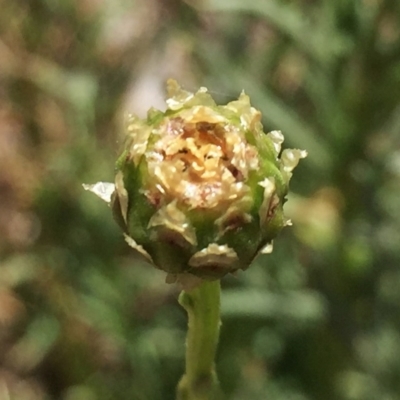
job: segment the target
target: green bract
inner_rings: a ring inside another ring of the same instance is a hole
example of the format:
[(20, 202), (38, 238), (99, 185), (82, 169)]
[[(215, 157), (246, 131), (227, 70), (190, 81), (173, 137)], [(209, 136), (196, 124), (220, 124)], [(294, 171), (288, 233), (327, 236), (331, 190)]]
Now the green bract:
[(145, 120), (132, 116), (129, 121), (125, 148), (117, 163), (115, 185), (102, 183), (84, 186), (111, 203), (115, 218), (123, 229), (129, 244), (147, 258), (149, 262), (168, 273), (169, 281), (183, 280), (192, 275), (204, 279), (219, 279), (228, 273), (247, 268), (258, 253), (271, 251), (271, 241), (284, 226), (289, 224), (283, 213), (283, 205), (292, 171), (307, 152), (295, 149), (281, 150), (283, 135), (278, 130), (265, 134), (261, 122), (261, 113), (251, 106), (248, 95), (242, 93), (237, 100), (222, 106), (216, 104), (206, 88), (202, 88), (195, 94), (182, 90), (175, 81), (169, 80), (167, 86), (168, 91), (167, 110), (163, 112), (152, 109)]

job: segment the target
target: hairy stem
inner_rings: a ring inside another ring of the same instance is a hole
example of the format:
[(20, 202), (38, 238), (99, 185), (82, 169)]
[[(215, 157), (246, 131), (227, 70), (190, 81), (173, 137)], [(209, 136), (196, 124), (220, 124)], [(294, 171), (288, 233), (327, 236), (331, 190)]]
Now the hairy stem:
[(217, 400), (221, 399), (221, 395), (215, 369), (214, 361), (218, 342), (220, 322), (220, 281), (203, 281), (201, 285), (189, 291), (182, 291), (178, 302), (184, 307), (188, 314), (188, 330), (186, 346), (186, 371), (178, 386), (178, 400)]

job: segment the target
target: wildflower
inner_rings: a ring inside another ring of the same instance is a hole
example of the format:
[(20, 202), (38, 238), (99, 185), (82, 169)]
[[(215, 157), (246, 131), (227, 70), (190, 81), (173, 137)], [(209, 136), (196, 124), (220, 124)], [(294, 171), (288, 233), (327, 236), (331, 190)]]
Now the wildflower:
[(264, 134), (261, 122), (261, 113), (250, 105), (249, 97), (243, 91), (238, 99), (223, 106), (217, 105), (205, 88), (200, 88), (197, 93), (186, 92), (173, 79), (167, 82), (168, 95), (166, 112), (150, 109), (145, 120), (131, 115), (128, 125), (125, 148), (117, 163), (117, 171), (114, 184), (101, 183), (84, 186), (111, 204), (115, 218), (124, 231), (127, 242), (153, 264), (168, 273), (168, 281), (184, 281), (185, 277), (194, 276), (203, 279), (214, 280), (249, 266), (257, 254), (272, 251), (272, 241), (282, 228), (291, 222), (284, 217), (283, 208), (293, 170), (307, 152), (296, 149), (280, 150), (284, 138), (280, 130)]

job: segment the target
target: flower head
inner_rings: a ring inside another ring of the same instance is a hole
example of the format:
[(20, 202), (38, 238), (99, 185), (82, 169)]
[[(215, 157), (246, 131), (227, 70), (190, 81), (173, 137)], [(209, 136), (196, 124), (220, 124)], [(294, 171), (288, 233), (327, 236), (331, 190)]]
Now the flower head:
[(124, 231), (129, 244), (141, 253), (153, 264), (168, 273), (170, 281), (190, 275), (205, 279), (217, 279), (239, 269), (246, 269), (259, 252), (270, 252), (272, 240), (283, 227), (289, 224), (283, 213), (283, 205), (292, 173), (301, 158), (307, 156), (305, 151), (294, 149), (280, 151), (284, 137), (278, 130), (265, 134), (261, 122), (261, 113), (250, 105), (249, 97), (243, 92), (237, 100), (223, 106), (217, 105), (205, 88), (200, 88), (196, 94), (182, 90), (176, 81), (169, 80), (167, 86), (168, 93), (167, 110), (163, 112), (151, 109), (144, 120), (133, 116), (129, 119), (125, 149), (117, 162), (115, 185), (106, 184), (86, 185), (87, 189), (91, 190), (107, 201), (110, 197), (114, 215)]

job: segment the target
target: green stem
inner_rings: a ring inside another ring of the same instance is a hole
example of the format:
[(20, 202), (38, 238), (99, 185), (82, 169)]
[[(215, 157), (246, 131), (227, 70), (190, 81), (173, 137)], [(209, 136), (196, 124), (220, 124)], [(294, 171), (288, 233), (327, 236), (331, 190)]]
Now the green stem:
[(201, 285), (189, 291), (182, 291), (178, 301), (186, 310), (188, 314), (188, 330), (186, 346), (186, 371), (178, 386), (178, 400), (219, 400), (221, 397), (219, 386), (216, 374), (214, 361), (218, 342), (220, 322), (220, 283), (218, 279), (217, 281), (203, 281)]

